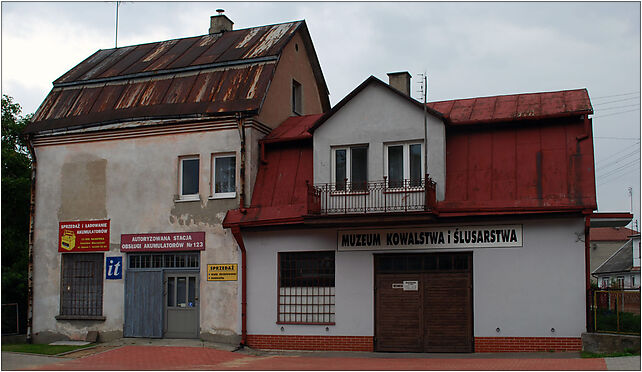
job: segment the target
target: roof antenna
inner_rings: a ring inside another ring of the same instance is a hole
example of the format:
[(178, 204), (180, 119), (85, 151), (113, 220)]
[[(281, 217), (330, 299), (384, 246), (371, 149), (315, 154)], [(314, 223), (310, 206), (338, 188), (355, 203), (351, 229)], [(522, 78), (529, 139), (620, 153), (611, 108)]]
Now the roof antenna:
[(428, 181), (428, 148), (427, 141), (428, 137), (427, 130), (427, 87), (427, 74), (425, 70), (423, 74), (417, 74), (420, 76), (419, 87), (418, 91), (423, 99), (424, 119), (423, 125), (424, 127), (424, 144), (423, 148), (424, 152), (424, 170), (425, 168), (426, 186), (424, 187), (428, 187), (427, 183)]
[(121, 1), (116, 1), (116, 18), (115, 37), (115, 48), (117, 48), (118, 27), (119, 6), (120, 6)]

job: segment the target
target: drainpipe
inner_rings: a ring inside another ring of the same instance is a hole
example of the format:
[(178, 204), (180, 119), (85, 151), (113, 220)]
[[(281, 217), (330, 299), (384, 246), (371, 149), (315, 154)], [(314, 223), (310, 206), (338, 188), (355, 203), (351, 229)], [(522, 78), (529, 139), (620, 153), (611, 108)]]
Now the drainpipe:
[(246, 156), (245, 139), (245, 132), (243, 126), (243, 119), (241, 114), (237, 112), (236, 117), (240, 140), (240, 160), (239, 195), (239, 208), (243, 213), (245, 210), (245, 160)]
[(587, 214), (585, 218), (585, 240), (584, 238), (585, 246), (585, 275), (586, 297), (586, 329), (588, 333), (591, 329), (590, 314), (590, 290), (591, 286), (590, 281), (590, 214)]
[(32, 138), (30, 135), (26, 140), (27, 146), (31, 156), (31, 162), (30, 211), (30, 217), (28, 243), (28, 292), (27, 315), (27, 335), (26, 340), (30, 345), (33, 341), (32, 335), (33, 331), (33, 253), (34, 235), (35, 213), (36, 172), (37, 168), (37, 160), (35, 151), (32, 142)]
[(247, 300), (246, 298), (247, 294), (247, 284), (246, 275), (247, 271), (246, 258), (246, 252), (240, 229), (237, 225), (232, 228), (232, 233), (238, 245), (241, 252), (241, 307), (242, 325), (241, 346), (247, 346), (246, 338), (247, 340), (247, 316), (246, 318)]

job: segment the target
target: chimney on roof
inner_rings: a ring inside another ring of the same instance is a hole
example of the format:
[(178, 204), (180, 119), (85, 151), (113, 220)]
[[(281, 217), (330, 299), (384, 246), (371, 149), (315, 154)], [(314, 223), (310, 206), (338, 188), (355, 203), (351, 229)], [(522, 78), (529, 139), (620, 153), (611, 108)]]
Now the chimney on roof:
[(214, 34), (223, 33), (227, 31), (232, 31), (233, 27), (233, 23), (228, 17), (223, 14), (225, 10), (221, 9), (217, 9), (217, 15), (211, 16), (210, 23), (209, 34)]
[(406, 71), (398, 72), (388, 73), (389, 81), (389, 85), (405, 94), (405, 95), (410, 96), (410, 83), (411, 75)]

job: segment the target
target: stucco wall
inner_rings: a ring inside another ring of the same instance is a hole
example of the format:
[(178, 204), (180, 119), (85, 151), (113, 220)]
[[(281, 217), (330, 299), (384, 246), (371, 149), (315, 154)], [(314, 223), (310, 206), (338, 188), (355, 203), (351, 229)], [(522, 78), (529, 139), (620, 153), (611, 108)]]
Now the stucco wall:
[[(372, 181), (382, 180), (384, 173), (384, 143), (399, 141), (424, 140), (424, 114), (423, 110), (381, 86), (369, 85), (337, 112), (314, 132), (314, 183), (331, 183), (332, 164), (331, 149), (334, 146), (361, 144), (368, 144), (368, 178)], [(428, 114), (428, 145), (428, 164), (426, 170), (437, 183), (437, 200), (443, 200), (445, 195), (445, 129), (442, 121)]]
[(309, 63), (306, 48), (298, 31), (285, 47), (280, 57), (274, 77), (271, 82), (268, 93), (262, 106), (262, 110), (259, 116), (259, 120), (269, 126), (274, 128), (292, 115), (291, 99), (292, 91), (292, 79), (296, 80), (302, 87), (302, 103), (303, 115), (323, 113), (317, 85), (310, 62)]
[[(578, 218), (534, 221), (506, 221), (511, 224), (523, 224), (523, 248), (477, 248), (473, 250), (473, 265), (474, 337), (579, 337), (585, 329), (584, 261), (583, 220)], [(336, 306), (336, 325), (327, 326), (305, 325), (277, 325), (277, 252), (293, 251), (336, 250), (336, 230), (332, 229), (243, 233), (248, 256), (248, 333), (274, 335), (330, 335), (373, 336), (374, 328), (373, 251), (336, 252), (335, 260)]]
[[(221, 225), (227, 209), (238, 207), (238, 197), (230, 199), (210, 199), (211, 153), (228, 152), (237, 153), (237, 192), (239, 184), (239, 136), (236, 128), (169, 135), (159, 135), (83, 143), (41, 146), (36, 147), (38, 162), (35, 227), (34, 260), (34, 336), (62, 335), (74, 338), (82, 337), (88, 329), (98, 330), (103, 335), (117, 336), (123, 332), (124, 280), (104, 280), (103, 314), (106, 318), (105, 322), (87, 321), (56, 321), (55, 316), (59, 314), (61, 253), (58, 253), (58, 222), (65, 221), (96, 219), (111, 219), (110, 250), (105, 256), (127, 256), (119, 248), (121, 234), (132, 233), (206, 231), (206, 250), (201, 252), (200, 291), (200, 324), (203, 337), (233, 336), (239, 333), (238, 320), (237, 282), (206, 282), (206, 264), (238, 262), (238, 250), (235, 240)], [(199, 192), (201, 201), (175, 202), (178, 192), (178, 156), (195, 154), (200, 156)], [(247, 129), (255, 142), (261, 136), (252, 129)], [(256, 162), (258, 157), (249, 155), (248, 162)], [(250, 164), (249, 170), (256, 169), (256, 164)]]

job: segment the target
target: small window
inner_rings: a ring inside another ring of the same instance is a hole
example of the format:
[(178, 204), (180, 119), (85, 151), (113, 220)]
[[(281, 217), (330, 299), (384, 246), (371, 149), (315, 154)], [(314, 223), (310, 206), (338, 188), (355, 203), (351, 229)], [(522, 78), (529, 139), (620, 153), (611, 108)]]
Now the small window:
[(624, 288), (624, 278), (623, 276), (619, 276), (616, 278), (617, 282), (617, 287), (620, 289)]
[(302, 88), (301, 84), (294, 80), (292, 80), (292, 110), (293, 114), (300, 115), (304, 114), (303, 113), (302, 104)]
[(213, 166), (212, 177), (212, 198), (236, 198), (236, 155), (212, 155), (212, 162)]
[(601, 281), (601, 288), (605, 289), (610, 287), (610, 277), (603, 277)]
[(60, 316), (76, 316), (81, 317), (102, 316), (103, 304), (103, 253), (67, 253), (62, 255), (62, 272), (60, 304)]
[(387, 182), (389, 188), (414, 187), (421, 187), (424, 171), (424, 164), (422, 143), (397, 143), (387, 145), (384, 153), (385, 161), (385, 167)]
[(278, 323), (319, 324), (335, 324), (335, 256), (334, 251), (321, 251), (319, 252), (285, 252), (279, 253), (279, 262)]
[(352, 146), (354, 147), (337, 148), (333, 149), (334, 165), (334, 171), (332, 175), (335, 186), (335, 190), (342, 191), (363, 191), (367, 190), (367, 184), (368, 180), (367, 171), (367, 146)]
[(179, 164), (179, 172), (180, 178), (179, 182), (180, 186), (180, 198), (187, 200), (195, 200), (199, 198), (199, 171), (200, 169), (198, 157), (185, 157), (180, 159)]
[(631, 286), (631, 288), (636, 288), (636, 285), (635, 276), (632, 275), (630, 278)]

